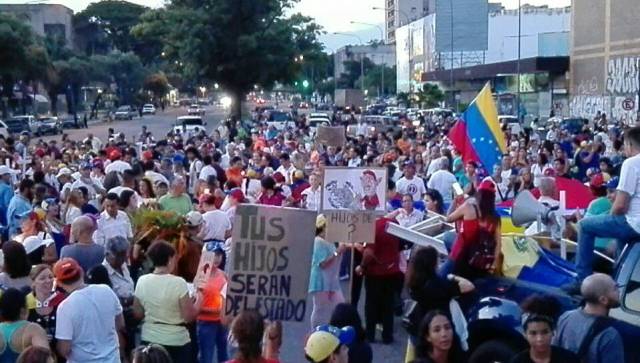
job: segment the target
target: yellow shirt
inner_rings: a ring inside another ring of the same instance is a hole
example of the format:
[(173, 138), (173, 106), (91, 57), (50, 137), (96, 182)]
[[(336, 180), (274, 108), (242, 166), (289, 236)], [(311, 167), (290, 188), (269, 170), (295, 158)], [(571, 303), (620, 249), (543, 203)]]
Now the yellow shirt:
[(135, 290), (135, 296), (140, 302), (144, 309), (145, 315), (142, 327), (142, 341), (170, 346), (181, 346), (187, 344), (190, 340), (189, 334), (187, 330), (184, 326), (185, 322), (181, 315), (179, 301), (180, 299), (188, 294), (188, 289), (186, 281), (182, 278), (177, 276), (166, 274), (148, 274), (140, 277)]

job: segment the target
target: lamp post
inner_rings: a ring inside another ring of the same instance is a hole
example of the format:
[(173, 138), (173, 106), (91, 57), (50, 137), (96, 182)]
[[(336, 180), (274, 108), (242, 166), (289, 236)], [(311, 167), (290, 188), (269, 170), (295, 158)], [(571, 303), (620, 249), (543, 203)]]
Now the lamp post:
[(516, 109), (518, 120), (520, 120), (521, 114), (520, 115), (521, 93), (520, 85), (521, 61), (521, 0), (518, 0), (518, 47), (517, 70), (517, 94)]
[[(378, 96), (380, 97), (384, 97), (384, 84), (385, 86), (384, 80), (385, 66), (384, 57), (381, 63), (381, 88)], [(379, 25), (368, 23), (353, 21), (349, 22), (352, 24), (358, 24), (370, 26), (375, 27), (380, 31), (381, 37), (381, 42), (384, 42), (384, 33), (383, 29)]]
[[(360, 57), (361, 77), (361, 88), (364, 93), (364, 70), (363, 63), (364, 53), (360, 51)], [(364, 46), (364, 44), (359, 36), (349, 33), (335, 32), (332, 34), (339, 35), (355, 37), (359, 42), (361, 46)]]

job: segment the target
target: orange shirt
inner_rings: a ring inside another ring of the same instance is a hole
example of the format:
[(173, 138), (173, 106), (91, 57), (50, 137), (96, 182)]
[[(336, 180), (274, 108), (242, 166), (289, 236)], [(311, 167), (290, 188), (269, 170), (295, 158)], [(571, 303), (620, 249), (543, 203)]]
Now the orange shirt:
[(236, 183), (236, 184), (239, 188), (242, 184), (243, 179), (242, 170), (241, 168), (234, 167), (230, 167), (226, 172), (227, 179)]
[(411, 147), (411, 143), (409, 140), (405, 140), (401, 138), (397, 141), (397, 147), (401, 149), (402, 153), (405, 155), (409, 155)]
[(199, 313), (197, 319), (201, 321), (205, 321), (216, 322), (221, 321), (221, 317), (223, 312), (225, 297), (226, 299), (227, 279), (224, 273), (220, 270), (216, 270), (215, 274), (209, 278), (202, 288), (203, 298), (202, 308), (212, 309), (217, 312), (203, 312)]

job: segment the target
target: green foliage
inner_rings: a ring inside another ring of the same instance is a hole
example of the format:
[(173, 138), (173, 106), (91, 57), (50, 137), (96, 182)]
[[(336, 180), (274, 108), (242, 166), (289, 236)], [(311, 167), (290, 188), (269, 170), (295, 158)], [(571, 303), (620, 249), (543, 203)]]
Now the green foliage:
[(108, 49), (124, 52), (134, 51), (136, 47), (136, 39), (130, 34), (131, 28), (139, 22), (141, 16), (148, 8), (140, 5), (125, 1), (119, 0), (100, 0), (102, 1), (91, 3), (84, 11), (77, 13), (74, 17), (74, 27), (81, 43), (84, 47), (88, 55), (97, 54), (104, 54)]
[(382, 86), (382, 73), (384, 69), (384, 89), (383, 94), (395, 94), (396, 90), (396, 66), (388, 67), (385, 65), (376, 65), (365, 74), (365, 89), (367, 89), (369, 95), (377, 95)]
[(147, 76), (144, 82), (144, 89), (152, 92), (155, 98), (160, 99), (164, 97), (169, 91), (169, 83), (166, 75), (162, 72), (158, 72)]
[(433, 108), (438, 106), (444, 99), (444, 94), (442, 90), (435, 84), (425, 83), (423, 86), (416, 94), (418, 100), (418, 104), (423, 108)]
[(240, 114), (240, 99), (257, 84), (269, 90), (277, 81), (290, 84), (300, 73), (301, 64), (294, 62), (294, 58), (301, 54), (305, 55), (322, 50), (317, 38), (321, 29), (307, 17), (297, 14), (285, 15), (294, 6), (295, 0), (172, 0), (165, 8), (149, 11), (142, 16), (141, 21), (131, 32), (138, 37), (155, 36), (163, 40), (165, 55), (169, 63), (178, 61), (183, 63), (179, 71), (192, 79), (217, 83), (236, 97), (234, 113)]
[[(365, 76), (371, 69), (375, 67), (375, 65), (369, 58), (365, 57), (362, 61), (362, 68), (361, 66), (360, 55), (356, 54), (354, 56), (354, 60), (348, 60), (343, 62), (345, 72), (341, 74), (338, 80), (338, 88), (361, 88), (361, 68), (365, 69), (364, 70)], [(349, 50), (346, 51), (349, 53)]]
[(22, 72), (24, 64), (28, 61), (28, 51), (29, 47), (35, 44), (35, 37), (30, 28), (11, 15), (0, 14), (0, 77), (6, 77), (13, 78)]
[(115, 83), (117, 87), (117, 94), (122, 104), (127, 104), (132, 102), (133, 96), (142, 86), (148, 72), (138, 57), (131, 52), (125, 53), (117, 52), (113, 52), (106, 55), (95, 55), (89, 58), (89, 62), (91, 65), (88, 75), (92, 80), (101, 81), (107, 84)]

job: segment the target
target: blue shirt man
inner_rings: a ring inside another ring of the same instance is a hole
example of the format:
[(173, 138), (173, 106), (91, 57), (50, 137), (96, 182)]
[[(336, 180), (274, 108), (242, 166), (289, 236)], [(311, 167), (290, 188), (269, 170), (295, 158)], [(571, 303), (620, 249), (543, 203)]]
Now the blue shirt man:
[(26, 214), (32, 210), (31, 200), (33, 195), (34, 182), (29, 179), (25, 179), (20, 182), (19, 190), (19, 194), (15, 194), (12, 198), (7, 209), (7, 219), (9, 238), (19, 233), (22, 219)]
[(11, 185), (11, 176), (9, 167), (5, 165), (0, 165), (0, 222), (3, 226), (7, 225), (6, 215), (9, 204), (11, 200), (14, 195), (14, 191)]

